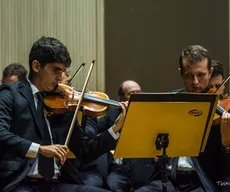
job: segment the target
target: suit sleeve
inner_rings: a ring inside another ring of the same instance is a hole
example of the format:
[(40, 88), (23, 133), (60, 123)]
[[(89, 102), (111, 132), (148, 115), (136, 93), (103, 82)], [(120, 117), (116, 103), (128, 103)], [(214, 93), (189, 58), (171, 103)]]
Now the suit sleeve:
[(102, 133), (108, 129), (109, 128), (109, 124), (108, 115), (106, 114), (105, 116), (98, 118), (98, 122), (97, 126), (98, 134)]
[(6, 85), (2, 85), (0, 89), (0, 139), (0, 147), (3, 148), (11, 150), (12, 152), (13, 153), (22, 158), (24, 158), (32, 142), (31, 142), (20, 137), (9, 131), (13, 120), (13, 110), (12, 112), (14, 101), (13, 99), (14, 97), (13, 89)]
[(98, 128), (98, 133), (101, 133), (109, 129), (115, 122), (119, 114), (122, 112), (121, 109), (117, 108), (113, 108), (109, 110), (106, 114), (106, 115), (98, 119), (97, 130)]
[(95, 122), (97, 122), (97, 118), (86, 116), (84, 118), (84, 123), (81, 125), (84, 127), (82, 127), (86, 134), (89, 140), (90, 139), (95, 139), (97, 137), (98, 131), (97, 126), (95, 126)]
[[(69, 147), (70, 149), (81, 162), (87, 163), (92, 161), (96, 159), (100, 156), (106, 153), (111, 149), (114, 149), (116, 145), (116, 141), (107, 130), (100, 134), (100, 135), (93, 139), (89, 140), (86, 134), (83, 130), (82, 128), (76, 127), (73, 131), (72, 138), (71, 136)], [(96, 120), (92, 121), (94, 119), (92, 119), (85, 125), (92, 128), (93, 129), (96, 125), (97, 127), (97, 122)]]

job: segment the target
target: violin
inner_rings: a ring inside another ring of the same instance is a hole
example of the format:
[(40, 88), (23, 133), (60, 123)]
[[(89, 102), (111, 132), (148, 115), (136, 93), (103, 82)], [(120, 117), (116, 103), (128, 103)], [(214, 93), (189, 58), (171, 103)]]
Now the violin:
[[(54, 114), (63, 114), (69, 111), (70, 111), (74, 112), (79, 101), (80, 96), (83, 92), (74, 90), (74, 88), (64, 84), (58, 84), (57, 88), (55, 89), (54, 93), (45, 93), (45, 96), (43, 100), (46, 109), (51, 115)], [(119, 102), (112, 100), (110, 100), (108, 96), (105, 93), (96, 91), (94, 92), (89, 91), (89, 92), (84, 93), (83, 101), (81, 103), (80, 109), (84, 114), (89, 116), (96, 117), (104, 116), (106, 113), (110, 105), (111, 106), (120, 108)]]
[[(224, 113), (222, 112), (229, 112), (230, 110), (230, 97), (227, 95), (220, 95), (220, 99), (221, 98), (218, 102), (217, 106), (216, 113), (214, 116), (213, 121), (213, 125), (221, 124), (220, 123), (222, 114)], [(212, 88), (208, 90), (207, 93), (214, 93), (219, 94), (217, 90), (218, 89)]]
[(227, 111), (229, 112), (230, 110), (230, 97), (228, 96), (224, 98), (219, 101), (218, 104)]

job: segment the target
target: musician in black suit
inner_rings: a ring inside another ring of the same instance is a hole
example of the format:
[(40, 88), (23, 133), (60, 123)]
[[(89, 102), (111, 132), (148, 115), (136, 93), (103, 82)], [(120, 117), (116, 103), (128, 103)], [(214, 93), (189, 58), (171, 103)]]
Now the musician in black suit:
[[(169, 181), (168, 186), (168, 191), (178, 191), (199, 192), (208, 191), (206, 192), (216, 191), (229, 190), (228, 185), (222, 186), (227, 183), (225, 182), (226, 177), (229, 177), (230, 170), (229, 161), (230, 151), (228, 146), (230, 145), (230, 116), (228, 113), (224, 113), (221, 120), (221, 124), (212, 126), (204, 152), (200, 153), (199, 157), (182, 157), (169, 159), (168, 170)], [(209, 52), (204, 48), (198, 45), (193, 45), (183, 50), (179, 60), (180, 66), (180, 72), (186, 88), (184, 89), (176, 90), (173, 92), (204, 92), (209, 85), (209, 80), (213, 70), (211, 67), (211, 57)], [(157, 162), (151, 162), (151, 159), (138, 159), (131, 164), (130, 163), (132, 180), (136, 188), (141, 187), (136, 192), (149, 191), (161, 191), (162, 187), (160, 181), (159, 172), (161, 168), (162, 160), (158, 158)], [(137, 176), (138, 170), (144, 170), (144, 174)], [(222, 182), (224, 184), (220, 186)]]
[[(51, 125), (44, 116), (42, 100), (43, 98), (42, 93), (54, 90), (61, 79), (62, 72), (70, 65), (71, 61), (67, 48), (58, 40), (50, 37), (42, 37), (32, 45), (29, 57), (30, 70), (29, 78), (24, 81), (14, 84), (5, 84), (1, 86), (0, 91), (0, 151), (0, 187), (1, 191), (18, 191), (22, 192), (33, 191), (103, 191), (104, 190), (82, 185), (81, 181), (74, 181), (80, 184), (69, 184), (67, 177), (71, 178), (72, 173), (76, 171), (68, 168), (69, 163), (66, 160), (68, 149), (63, 143), (56, 144), (56, 141), (61, 140), (64, 142), (68, 127), (63, 128), (65, 134), (59, 133), (53, 138)], [(76, 124), (68, 147), (80, 161), (90, 161), (107, 152), (110, 148), (115, 146), (116, 140), (112, 137), (111, 133), (116, 134), (122, 126), (124, 116), (121, 115), (116, 125), (109, 130), (103, 133), (93, 141), (89, 143), (83, 130)], [(92, 122), (86, 126), (95, 126), (96, 122)], [(61, 171), (58, 167), (58, 164), (62, 166)]]
[[(172, 162), (172, 176), (175, 181), (177, 187), (182, 190), (190, 190), (188, 189), (199, 191), (217, 191), (224, 190), (225, 187), (219, 186), (218, 181), (223, 181), (226, 175), (225, 171), (228, 166), (225, 161), (228, 156), (225, 152), (230, 144), (230, 136), (229, 132), (230, 126), (230, 114), (225, 112), (221, 118), (221, 123), (218, 125), (213, 125), (211, 129), (207, 143), (204, 152), (200, 154), (197, 158), (195, 157), (188, 158), (182, 157), (178, 158), (174, 158)], [(209, 84), (210, 79), (212, 76), (213, 69), (211, 66), (211, 56), (208, 50), (198, 45), (191, 45), (182, 51), (179, 59), (180, 69), (181, 75), (186, 89), (179, 91), (186, 92), (205, 92)], [(177, 167), (183, 167), (179, 172)], [(185, 161), (182, 165), (181, 160)], [(186, 164), (186, 166), (180, 166)], [(229, 171), (227, 175), (230, 173)]]
[(2, 76), (2, 83), (15, 83), (19, 81), (21, 81), (26, 78), (27, 74), (27, 71), (23, 65), (19, 63), (12, 63), (10, 64), (4, 68)]
[[(107, 184), (112, 191), (119, 192), (123, 192), (130, 191), (131, 187), (131, 184), (129, 171), (129, 167), (126, 160), (120, 159), (116, 159), (112, 158), (113, 154), (109, 153), (108, 154), (108, 160), (106, 166), (103, 166), (102, 169), (106, 170), (107, 174), (108, 175), (106, 181)], [(126, 102), (130, 99), (129, 98), (132, 93), (137, 93), (141, 92), (141, 88), (139, 84), (136, 82), (132, 80), (127, 80), (123, 82), (122, 82), (118, 90), (118, 96), (117, 100), (120, 102)], [(110, 108), (106, 115), (98, 119), (98, 132), (100, 133), (106, 130), (113, 125), (121, 111), (119, 108)]]
[[(131, 187), (130, 182), (129, 167), (125, 163), (121, 163), (121, 161), (114, 160), (111, 153), (108, 153), (101, 156), (95, 161), (88, 164), (82, 163), (84, 164), (79, 164), (79, 162), (74, 162), (79, 168), (80, 174), (83, 182), (87, 185), (100, 187), (104, 187), (113, 191), (120, 192), (125, 191), (129, 191)], [(105, 116), (99, 118), (97, 127), (85, 127), (84, 129), (89, 139), (94, 139), (97, 135), (102, 133), (112, 127), (121, 112), (121, 108), (112, 108), (108, 110)], [(118, 90), (118, 99), (116, 99), (120, 102), (124, 102), (128, 101), (131, 93), (136, 93), (141, 91), (139, 84), (132, 80), (128, 80), (123, 82), (120, 86)], [(84, 122), (90, 118), (85, 116), (83, 118), (83, 125), (86, 123)]]

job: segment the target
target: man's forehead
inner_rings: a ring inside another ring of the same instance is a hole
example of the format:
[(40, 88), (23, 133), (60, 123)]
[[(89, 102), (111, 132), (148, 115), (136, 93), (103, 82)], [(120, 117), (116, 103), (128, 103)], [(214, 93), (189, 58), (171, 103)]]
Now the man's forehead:
[(202, 64), (206, 66), (207, 64), (208, 66), (208, 60), (209, 59), (205, 58), (201, 60), (193, 61), (187, 58), (183, 58), (182, 61), (182, 65), (185, 66), (191, 66), (191, 67), (197, 64)]
[(137, 84), (133, 84), (131, 85), (126, 87), (125, 89), (127, 92), (131, 92), (140, 91), (141, 89), (139, 85)]
[(123, 83), (123, 87), (129, 87), (140, 86), (134, 81), (127, 81)]
[(208, 61), (209, 60), (205, 59), (200, 61), (194, 62), (193, 63), (188, 61), (189, 60), (184, 60), (182, 64), (182, 65), (184, 72), (188, 70), (191, 70), (198, 69), (196, 70), (200, 69), (205, 70), (207, 69), (208, 71)]
[(66, 67), (65, 64), (59, 63), (48, 63), (47, 65), (51, 66), (52, 67), (57, 68), (63, 71), (66, 71)]

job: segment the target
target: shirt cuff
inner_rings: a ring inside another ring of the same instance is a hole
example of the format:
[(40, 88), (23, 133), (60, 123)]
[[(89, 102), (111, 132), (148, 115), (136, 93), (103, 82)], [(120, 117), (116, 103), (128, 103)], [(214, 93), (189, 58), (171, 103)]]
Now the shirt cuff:
[(36, 158), (37, 156), (40, 145), (41, 144), (33, 143), (32, 143), (26, 155), (26, 157), (31, 158)]
[(120, 135), (118, 131), (116, 134), (115, 134), (112, 128), (112, 127), (108, 129), (108, 130), (112, 137), (116, 140), (118, 139)]

